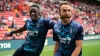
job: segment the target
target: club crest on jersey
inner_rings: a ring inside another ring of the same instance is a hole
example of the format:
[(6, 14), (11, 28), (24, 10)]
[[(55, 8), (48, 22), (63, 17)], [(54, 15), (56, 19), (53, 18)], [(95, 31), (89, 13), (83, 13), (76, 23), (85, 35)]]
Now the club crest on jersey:
[(70, 33), (74, 32), (72, 31), (74, 30), (70, 29)]
[(35, 26), (39, 27), (41, 25), (38, 24)]

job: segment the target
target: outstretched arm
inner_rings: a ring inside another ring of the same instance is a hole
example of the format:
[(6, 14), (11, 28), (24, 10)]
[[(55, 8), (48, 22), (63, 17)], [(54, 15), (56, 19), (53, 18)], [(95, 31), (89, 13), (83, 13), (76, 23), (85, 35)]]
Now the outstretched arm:
[(22, 32), (26, 30), (26, 27), (24, 26), (16, 30), (12, 31), (12, 34), (17, 33), (18, 33)]
[(3, 38), (4, 39), (8, 37), (8, 36), (12, 36), (14, 33), (18, 33), (22, 32), (26, 30), (26, 26), (24, 24), (24, 26), (18, 29), (5, 34)]

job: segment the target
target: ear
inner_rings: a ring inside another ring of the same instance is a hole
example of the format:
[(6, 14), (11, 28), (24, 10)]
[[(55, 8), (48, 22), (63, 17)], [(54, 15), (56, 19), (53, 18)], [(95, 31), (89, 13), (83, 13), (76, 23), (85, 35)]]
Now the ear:
[(41, 16), (42, 12), (39, 12), (39, 16)]
[(41, 15), (41, 12), (38, 12), (38, 17), (42, 16)]

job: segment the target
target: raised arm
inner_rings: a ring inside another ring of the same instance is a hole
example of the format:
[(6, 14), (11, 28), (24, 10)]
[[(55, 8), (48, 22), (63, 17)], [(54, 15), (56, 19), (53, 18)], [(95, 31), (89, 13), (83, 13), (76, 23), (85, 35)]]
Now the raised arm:
[(24, 25), (24, 26), (16, 30), (9, 32), (5, 34), (3, 39), (8, 38), (6, 37), (11, 36), (15, 33), (19, 33), (22, 32), (26, 30), (26, 25)]

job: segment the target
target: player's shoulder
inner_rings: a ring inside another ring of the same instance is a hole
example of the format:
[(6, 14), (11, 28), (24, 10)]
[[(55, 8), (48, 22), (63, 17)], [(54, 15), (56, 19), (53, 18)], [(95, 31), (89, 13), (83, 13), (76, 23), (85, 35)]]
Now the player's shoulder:
[(29, 17), (26, 21), (26, 22), (30, 22), (31, 20)]
[(43, 18), (43, 22), (45, 23), (49, 23), (50, 24), (51, 23), (55, 24), (55, 22), (49, 18)]
[(49, 18), (43, 18), (44, 21), (51, 21), (51, 19)]
[(58, 21), (54, 26), (54, 28), (57, 28), (61, 26), (61, 21)]
[(72, 20), (71, 26), (78, 27), (83, 26), (81, 24), (74, 20)]

